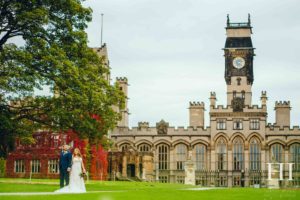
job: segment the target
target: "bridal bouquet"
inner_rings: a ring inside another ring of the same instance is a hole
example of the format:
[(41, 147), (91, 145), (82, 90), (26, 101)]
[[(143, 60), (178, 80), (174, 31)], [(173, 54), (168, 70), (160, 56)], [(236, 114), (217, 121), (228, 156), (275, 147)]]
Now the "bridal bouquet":
[(82, 178), (84, 178), (86, 175), (86, 173), (81, 173), (78, 175)]

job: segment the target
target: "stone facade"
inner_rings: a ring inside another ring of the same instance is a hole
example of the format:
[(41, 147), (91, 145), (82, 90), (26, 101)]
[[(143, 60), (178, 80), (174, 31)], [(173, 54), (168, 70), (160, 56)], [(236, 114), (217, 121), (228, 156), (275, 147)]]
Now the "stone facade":
[[(123, 118), (119, 125), (110, 135), (115, 148), (111, 150), (110, 178), (137, 178), (149, 181), (171, 182), (184, 183), (186, 179), (186, 161), (193, 162), (195, 167), (195, 184), (206, 186), (219, 186), (238, 187), (258, 185), (263, 186), (268, 185), (267, 174), (267, 162), (293, 163), (293, 181), (288, 181), (288, 168), (284, 164), (284, 180), (280, 181), (281, 186), (289, 186), (300, 185), (300, 130), (299, 126), (290, 127), (290, 102), (275, 102), (276, 123), (272, 124), (267, 122), (267, 93), (262, 91), (260, 105), (252, 105), (253, 62), (254, 50), (251, 39), (252, 29), (249, 16), (248, 23), (231, 23), (228, 16), (226, 31), (227, 37), (224, 49), (225, 63), (225, 81), (227, 85), (227, 105), (216, 105), (217, 97), (215, 92), (211, 92), (210, 99), (210, 105), (208, 106), (210, 126), (206, 127), (204, 121), (205, 106), (203, 102), (191, 102), (189, 109), (189, 127), (173, 127), (163, 120), (157, 123), (155, 127), (150, 127), (148, 122), (140, 122), (137, 127), (128, 128), (128, 114)], [(122, 86), (123, 91), (127, 96), (127, 78), (118, 78), (117, 80)]]

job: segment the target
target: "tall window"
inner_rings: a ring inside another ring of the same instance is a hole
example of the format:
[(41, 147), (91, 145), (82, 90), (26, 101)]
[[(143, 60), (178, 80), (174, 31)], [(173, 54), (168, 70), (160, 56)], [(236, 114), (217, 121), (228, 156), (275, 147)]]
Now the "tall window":
[(127, 150), (128, 150), (128, 149), (130, 145), (128, 144), (123, 144), (121, 147), (121, 151), (123, 152)]
[(258, 119), (250, 119), (250, 130), (259, 130), (260, 128), (260, 120)]
[(225, 130), (226, 128), (226, 119), (217, 119), (217, 130)]
[(14, 172), (17, 173), (24, 173), (25, 171), (25, 167), (24, 160), (15, 160), (14, 163)]
[(250, 170), (260, 170), (261, 163), (260, 154), (260, 145), (257, 139), (255, 138), (253, 138), (250, 142)]
[(40, 160), (31, 160), (31, 172), (34, 173), (40, 173), (41, 169), (41, 165)]
[(243, 169), (244, 157), (244, 146), (243, 142), (241, 138), (237, 137), (233, 142), (233, 170), (241, 170)]
[(271, 147), (270, 161), (273, 162), (273, 161), (277, 162), (282, 163), (284, 159), (283, 156), (284, 156), (283, 153), (283, 146), (280, 144), (273, 144)]
[(162, 144), (158, 146), (158, 151), (159, 167), (158, 165), (160, 171), (161, 170), (166, 170), (170, 167), (168, 167), (169, 163), (169, 149), (167, 145), (163, 144)]
[(294, 163), (293, 168), (294, 171), (300, 171), (300, 144), (298, 143), (294, 144), (293, 143), (290, 147), (290, 163)]
[(194, 147), (195, 151), (196, 159), (196, 170), (202, 170), (206, 169), (206, 164), (205, 166), (206, 160), (206, 147), (204, 145), (200, 144), (199, 144)]
[(146, 144), (141, 144), (139, 147), (139, 151), (142, 152), (149, 152), (150, 150), (150, 145)]
[(241, 93), (242, 99), (245, 99), (245, 91), (242, 91)]
[(220, 138), (217, 143), (217, 169), (220, 170), (226, 170), (227, 168), (227, 156), (226, 151), (227, 153), (226, 147), (226, 143), (224, 138)]
[(242, 130), (243, 128), (243, 124), (242, 119), (234, 119), (233, 122), (233, 129), (236, 130)]
[(59, 164), (58, 159), (50, 159), (52, 160), (48, 160), (48, 173), (58, 173), (59, 171)]
[(176, 147), (176, 158), (177, 170), (183, 170), (184, 168), (185, 162), (187, 158), (187, 149), (186, 145), (182, 144), (178, 144)]

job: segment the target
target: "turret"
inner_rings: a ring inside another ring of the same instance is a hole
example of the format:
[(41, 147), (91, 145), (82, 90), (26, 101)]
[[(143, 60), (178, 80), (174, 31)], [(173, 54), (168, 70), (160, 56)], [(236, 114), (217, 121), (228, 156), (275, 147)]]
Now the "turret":
[(262, 91), (261, 94), (261, 99), (260, 97), (261, 101), (261, 105), (264, 110), (267, 111), (267, 99), (268, 101), (267, 92), (266, 91)]
[(125, 98), (125, 104), (124, 109), (119, 111), (121, 114), (121, 119), (118, 123), (118, 126), (123, 127), (128, 127), (128, 121), (129, 121), (128, 117), (129, 113), (128, 106), (128, 81), (126, 77), (118, 77), (117, 76), (116, 81), (119, 85), (119, 89), (124, 92)]
[(217, 98), (216, 97), (216, 93), (215, 92), (211, 92), (210, 95), (210, 99), (209, 97), (210, 103), (210, 107), (213, 107), (213, 109), (216, 105)]
[(97, 54), (102, 61), (103, 64), (105, 68), (106, 68), (108, 72), (104, 74), (105, 79), (109, 82), (110, 82), (110, 69), (108, 55), (106, 43), (104, 43), (99, 49), (98, 47), (92, 48)]

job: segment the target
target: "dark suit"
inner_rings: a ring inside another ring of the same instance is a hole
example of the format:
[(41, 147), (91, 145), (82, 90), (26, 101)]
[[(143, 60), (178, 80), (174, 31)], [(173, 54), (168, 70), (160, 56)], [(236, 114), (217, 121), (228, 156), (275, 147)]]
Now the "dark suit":
[(59, 166), (60, 174), (60, 186), (61, 188), (64, 187), (64, 180), (66, 183), (67, 186), (69, 183), (69, 175), (68, 168), (71, 168), (72, 162), (72, 154), (68, 151), (65, 153), (63, 150), (60, 154)]

